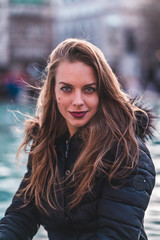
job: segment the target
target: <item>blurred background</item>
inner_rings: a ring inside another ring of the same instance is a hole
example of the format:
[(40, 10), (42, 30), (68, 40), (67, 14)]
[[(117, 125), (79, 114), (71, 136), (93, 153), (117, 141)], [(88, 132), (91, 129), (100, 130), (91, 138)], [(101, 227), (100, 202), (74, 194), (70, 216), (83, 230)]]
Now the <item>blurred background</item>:
[[(62, 41), (69, 37), (83, 38), (91, 42), (100, 48), (103, 52), (108, 62), (116, 74), (125, 91), (129, 92), (133, 97), (138, 95), (143, 97), (145, 105), (153, 108), (157, 117), (156, 124), (155, 137), (147, 143), (152, 155), (156, 168), (157, 175), (156, 186), (153, 192), (150, 204), (146, 212), (145, 227), (150, 240), (160, 239), (160, 195), (159, 191), (160, 183), (160, 123), (159, 117), (160, 113), (160, 4), (159, 0), (79, 0), (0, 0), (0, 219), (4, 214), (5, 210), (11, 202), (12, 197), (18, 186), (25, 171), (25, 163), (22, 167), (17, 167), (15, 161), (17, 149), (23, 138), (23, 131), (22, 133), (24, 119), (21, 115), (17, 115), (15, 111), (32, 114), (34, 113), (35, 103), (34, 99), (38, 94), (34, 91), (29, 89), (25, 83), (37, 86), (41, 81), (46, 65), (48, 57), (52, 50)], [(34, 239), (46, 239), (46, 234), (42, 228)]]

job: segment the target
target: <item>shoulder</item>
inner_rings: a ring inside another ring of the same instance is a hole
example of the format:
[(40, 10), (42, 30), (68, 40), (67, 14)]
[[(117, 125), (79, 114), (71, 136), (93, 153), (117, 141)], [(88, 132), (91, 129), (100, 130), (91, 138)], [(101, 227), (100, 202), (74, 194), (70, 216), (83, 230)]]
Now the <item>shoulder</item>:
[(138, 167), (148, 171), (153, 175), (155, 175), (155, 169), (153, 161), (149, 151), (145, 143), (139, 138), (138, 137), (137, 141), (139, 148), (139, 159), (137, 168)]
[(139, 158), (138, 163), (132, 175), (132, 185), (134, 188), (135, 189), (140, 191), (145, 190), (150, 196), (151, 194), (155, 184), (155, 175), (156, 177), (155, 167), (149, 151), (144, 142), (140, 139), (137, 140), (139, 147)]
[[(125, 176), (127, 177), (122, 176), (122, 178), (113, 178), (112, 182), (114, 186), (118, 187), (119, 186), (120, 187), (122, 182), (122, 186), (126, 186), (128, 190), (129, 189), (134, 191), (144, 191), (151, 195), (153, 189), (155, 184), (155, 176), (156, 176), (154, 164), (148, 148), (142, 139), (137, 137), (137, 141), (139, 150), (138, 162), (136, 166), (130, 173)], [(111, 150), (107, 153), (106, 158), (104, 159), (108, 164), (108, 159), (111, 164), (115, 161), (115, 157), (117, 146), (118, 145), (114, 145)], [(106, 182), (108, 185), (108, 180)]]
[[(105, 178), (105, 181), (103, 187), (103, 198), (110, 201), (111, 200), (117, 204), (117, 208), (119, 205), (123, 204), (128, 207), (126, 208), (133, 209), (136, 205), (137, 209), (143, 209), (143, 211), (147, 208), (151, 194), (155, 184), (155, 171), (154, 164), (148, 149), (143, 141), (138, 139), (139, 151), (139, 156), (138, 163), (134, 170), (128, 175), (125, 178), (121, 179), (115, 179), (113, 180), (113, 184), (109, 184), (108, 179), (109, 178)], [(114, 150), (113, 150), (109, 156), (114, 157)]]

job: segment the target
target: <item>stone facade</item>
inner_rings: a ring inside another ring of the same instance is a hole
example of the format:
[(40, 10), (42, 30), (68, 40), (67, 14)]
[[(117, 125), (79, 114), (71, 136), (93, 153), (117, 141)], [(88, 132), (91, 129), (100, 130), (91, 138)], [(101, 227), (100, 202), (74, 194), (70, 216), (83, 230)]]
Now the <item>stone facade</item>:
[(64, 0), (62, 1), (54, 1), (53, 7), (56, 9), (54, 17), (55, 20), (53, 24), (53, 43), (54, 47), (63, 40), (69, 37), (73, 37), (84, 38), (90, 41), (101, 49), (109, 63), (116, 72), (119, 78), (123, 80), (124, 88), (140, 88), (139, 82), (142, 77), (141, 64), (141, 58), (143, 54), (141, 50), (145, 44), (145, 32), (142, 30), (145, 29), (145, 22), (140, 9), (147, 7), (146, 1), (142, 0), (138, 1), (132, 0), (129, 1), (125, 0), (112, 0), (114, 1), (104, 0), (73, 0)]
[[(138, 81), (143, 78), (142, 67), (141, 67), (145, 49), (145, 43), (147, 26), (141, 11), (148, 7), (148, 1), (144, 0), (137, 1), (133, 0), (128, 1), (126, 0), (47, 0), (31, 0), (27, 1), (23, 0), (15, 0), (9, 1), (1, 0), (0, 18), (4, 21), (0, 21), (0, 32), (3, 37), (0, 38), (0, 54), (5, 57), (0, 59), (0, 65), (5, 64), (13, 65), (16, 64), (25, 68), (31, 62), (44, 62), (48, 57), (52, 49), (56, 47), (58, 43), (69, 37), (85, 38), (100, 48), (104, 53), (107, 60), (120, 78), (126, 79), (130, 79), (129, 83)], [(124, 87), (128, 88), (127, 83)], [(37, 4), (31, 4), (35, 2)]]
[(53, 43), (51, 30), (52, 32), (53, 16), (52, 18), (53, 13), (49, 1), (39, 1), (39, 4), (32, 4), (30, 0), (30, 4), (25, 4), (24, 1), (11, 1), (1, 0), (0, 5), (0, 55), (3, 56), (0, 60), (0, 67), (4, 66), (8, 67), (9, 66), (11, 67), (16, 64), (20, 66), (20, 68), (25, 68), (28, 63), (36, 61), (41, 62), (48, 57), (52, 49)]
[(8, 27), (9, 29), (9, 24), (8, 19), (9, 21), (9, 15), (8, 0), (1, 0), (0, 3), (0, 66), (4, 67), (8, 64), (9, 60), (9, 51), (8, 47), (9, 41), (9, 34)]
[(42, 59), (47, 58), (51, 51), (52, 47), (52, 36), (51, 32), (52, 26), (52, 18), (50, 10), (49, 4), (43, 5), (18, 5), (14, 4), (10, 9), (10, 52), (11, 62), (18, 62), (23, 61), (24, 63)]

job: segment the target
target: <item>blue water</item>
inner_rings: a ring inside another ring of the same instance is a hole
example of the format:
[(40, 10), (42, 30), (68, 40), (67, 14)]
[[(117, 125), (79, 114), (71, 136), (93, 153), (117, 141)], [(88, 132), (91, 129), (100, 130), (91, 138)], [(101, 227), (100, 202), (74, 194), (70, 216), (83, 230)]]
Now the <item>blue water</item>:
[[(32, 114), (34, 109), (34, 104), (30, 104), (29, 106), (24, 106), (4, 103), (0, 103), (0, 218), (4, 215), (5, 209), (10, 205), (11, 201), (13, 195), (17, 189), (25, 171), (25, 164), (27, 157), (25, 156), (21, 160), (25, 163), (19, 166), (16, 162), (16, 152), (21, 142), (23, 135), (23, 127), (22, 123), (24, 119), (21, 115), (17, 114), (16, 113), (16, 117), (13, 115), (12, 110), (16, 110), (18, 109), (24, 113), (28, 113)], [(155, 188), (153, 192), (149, 206), (146, 212), (145, 225), (146, 231), (150, 240), (160, 240), (160, 184), (160, 135), (157, 130), (154, 138), (151, 142), (150, 140), (147, 145), (150, 150), (153, 160), (155, 164), (157, 175)], [(40, 227), (39, 233), (33, 238), (38, 240), (47, 239), (45, 231)], [(158, 129), (160, 129), (160, 120), (157, 124)], [(160, 107), (156, 112), (160, 111)]]

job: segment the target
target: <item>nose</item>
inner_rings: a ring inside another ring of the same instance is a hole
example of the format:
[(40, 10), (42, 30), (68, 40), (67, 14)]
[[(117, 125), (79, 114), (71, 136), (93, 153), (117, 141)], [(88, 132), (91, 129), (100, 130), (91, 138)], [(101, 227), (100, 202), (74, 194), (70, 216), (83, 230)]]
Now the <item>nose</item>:
[(79, 107), (84, 105), (83, 95), (80, 91), (76, 91), (74, 95), (72, 103), (74, 107), (75, 106)]

